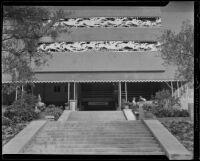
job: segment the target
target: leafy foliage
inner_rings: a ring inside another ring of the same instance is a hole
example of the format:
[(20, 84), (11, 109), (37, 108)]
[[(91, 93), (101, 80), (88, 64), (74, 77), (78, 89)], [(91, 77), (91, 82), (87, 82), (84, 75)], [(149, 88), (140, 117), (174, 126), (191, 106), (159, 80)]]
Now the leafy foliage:
[(143, 107), (144, 110), (148, 112), (150, 112), (156, 116), (157, 117), (189, 117), (189, 115), (188, 111), (183, 109), (169, 108), (164, 108), (160, 106), (154, 104), (150, 105), (144, 104)]
[(6, 111), (4, 113), (4, 117), (7, 117), (9, 119), (14, 123), (18, 123), (23, 122), (30, 121), (38, 118), (38, 114), (36, 112), (35, 114), (34, 108), (37, 101), (37, 99), (36, 97), (31, 95), (32, 94), (25, 94), (24, 97), (18, 100), (14, 101), (14, 103), (6, 108)]
[(177, 65), (178, 68), (176, 77), (183, 79), (188, 82), (192, 82), (193, 84), (194, 77), (193, 79), (194, 71), (194, 31), (193, 26), (189, 20), (182, 22), (181, 32), (180, 30), (180, 32), (176, 34), (176, 33), (170, 30), (165, 30), (163, 34), (160, 38), (162, 43), (161, 48), (162, 57), (165, 61), (166, 62), (164, 63)]
[(165, 119), (160, 119), (161, 123), (178, 139), (189, 151), (193, 151), (193, 145), (194, 137), (193, 130), (193, 126), (192, 122), (188, 121), (184, 119), (176, 119), (178, 118), (170, 119), (172, 118), (168, 119), (164, 118)]
[(63, 112), (63, 109), (61, 107), (57, 107), (53, 105), (49, 105), (44, 111), (45, 115), (50, 115), (54, 116), (55, 120), (56, 120), (60, 117)]
[(27, 123), (17, 123), (19, 124), (4, 125), (3, 123), (2, 130), (2, 145), (4, 145), (10, 140), (24, 128), (26, 127)]
[[(59, 32), (67, 31), (59, 26), (59, 25), (55, 27), (54, 24), (61, 18), (65, 15), (70, 13), (64, 13), (62, 10), (54, 12), (50, 12), (48, 9), (41, 7), (19, 6), (5, 6), (3, 9), (3, 25), (2, 48), (2, 67), (3, 71), (1, 72), (11, 75), (13, 81), (20, 81), (24, 82), (28, 80), (33, 80), (34, 76), (33, 69), (32, 70), (33, 64), (39, 66), (47, 62), (47, 56), (52, 56), (48, 53), (41, 53), (37, 52), (38, 43), (43, 36), (51, 36), (55, 38)], [(44, 23), (44, 19), (49, 19), (48, 23)], [(11, 92), (14, 88), (11, 88)], [(15, 86), (18, 84), (14, 84)]]
[(163, 107), (167, 108), (171, 108), (176, 105), (178, 105), (180, 108), (180, 102), (179, 98), (172, 97), (170, 91), (168, 90), (164, 90), (156, 92), (155, 98), (154, 99), (158, 106), (163, 108)]

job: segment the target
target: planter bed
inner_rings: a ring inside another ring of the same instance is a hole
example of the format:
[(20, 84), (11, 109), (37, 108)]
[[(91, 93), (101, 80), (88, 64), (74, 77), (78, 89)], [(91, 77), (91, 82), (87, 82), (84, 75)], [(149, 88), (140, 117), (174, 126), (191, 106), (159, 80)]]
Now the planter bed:
[(191, 122), (189, 117), (166, 117), (164, 118), (157, 118), (176, 138), (185, 146), (186, 149), (192, 152), (193, 152), (193, 143), (194, 139), (193, 132), (193, 123)]
[(26, 127), (29, 123), (30, 122), (25, 122), (23, 123), (19, 123), (14, 125), (8, 126), (3, 125), (2, 128), (2, 146), (4, 145), (13, 138), (15, 138), (13, 137)]

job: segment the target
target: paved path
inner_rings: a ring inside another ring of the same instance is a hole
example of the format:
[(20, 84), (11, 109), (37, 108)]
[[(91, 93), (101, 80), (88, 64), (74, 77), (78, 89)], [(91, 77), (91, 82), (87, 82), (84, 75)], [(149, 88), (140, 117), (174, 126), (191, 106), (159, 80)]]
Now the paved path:
[(71, 113), (66, 122), (54, 121), (48, 122), (32, 140), (29, 145), (25, 147), (22, 153), (29, 154), (91, 154), (104, 155), (108, 154), (117, 155), (163, 155), (165, 154), (159, 145), (150, 132), (141, 121), (127, 121), (124, 116), (123, 112), (119, 111), (83, 111), (79, 112), (71, 112)]

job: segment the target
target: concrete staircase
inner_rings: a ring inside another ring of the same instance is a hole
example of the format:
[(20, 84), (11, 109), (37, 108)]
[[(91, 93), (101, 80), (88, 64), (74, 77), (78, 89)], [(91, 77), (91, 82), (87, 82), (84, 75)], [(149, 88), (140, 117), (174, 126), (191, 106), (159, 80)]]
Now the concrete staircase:
[(58, 122), (51, 121), (46, 124), (41, 130), (32, 140), (29, 145), (24, 148), (23, 153), (28, 154), (80, 154), (109, 155), (165, 155), (161, 148), (152, 135), (142, 122), (138, 120), (136, 121), (126, 121), (121, 111), (115, 111), (110, 112), (106, 111), (94, 112), (88, 111), (86, 112), (72, 112), (67, 121), (63, 122), (56, 121)]

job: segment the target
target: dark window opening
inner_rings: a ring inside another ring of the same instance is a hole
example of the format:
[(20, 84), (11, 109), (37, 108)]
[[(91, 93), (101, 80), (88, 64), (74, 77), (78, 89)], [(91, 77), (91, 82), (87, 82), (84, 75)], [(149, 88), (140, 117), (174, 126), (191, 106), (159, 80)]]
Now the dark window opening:
[(54, 92), (60, 92), (61, 88), (60, 90), (60, 86), (54, 86)]

